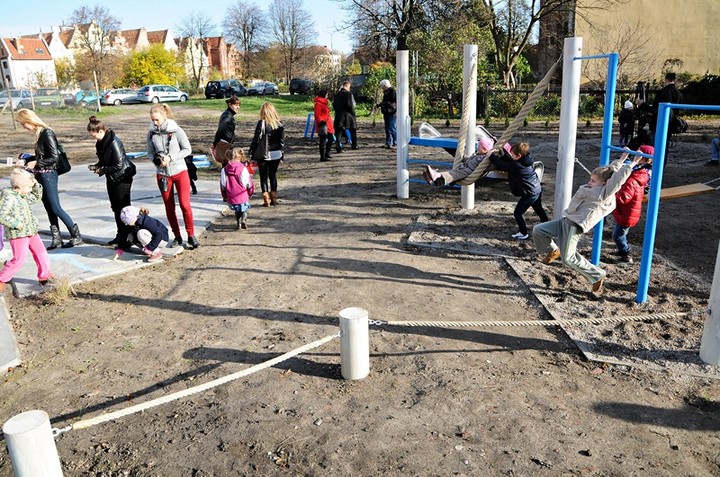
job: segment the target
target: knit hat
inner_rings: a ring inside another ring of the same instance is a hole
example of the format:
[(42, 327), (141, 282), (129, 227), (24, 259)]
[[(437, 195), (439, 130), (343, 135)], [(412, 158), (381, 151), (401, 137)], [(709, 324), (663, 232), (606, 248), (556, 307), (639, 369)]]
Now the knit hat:
[(479, 141), (479, 149), (481, 148), (487, 150), (485, 151), (490, 151), (495, 143), (489, 138), (484, 138)]
[(131, 226), (135, 224), (140, 213), (140, 208), (130, 205), (125, 207), (121, 210), (120, 217), (122, 222), (127, 225)]
[(379, 86), (382, 88), (389, 88), (391, 85), (390, 81), (386, 79), (384, 79), (380, 81)]
[(650, 155), (654, 155), (654, 148), (653, 146), (645, 145), (641, 145), (638, 149), (638, 151), (644, 154)]
[(627, 109), (633, 109), (634, 107), (632, 101), (628, 100), (624, 103), (624, 108)]

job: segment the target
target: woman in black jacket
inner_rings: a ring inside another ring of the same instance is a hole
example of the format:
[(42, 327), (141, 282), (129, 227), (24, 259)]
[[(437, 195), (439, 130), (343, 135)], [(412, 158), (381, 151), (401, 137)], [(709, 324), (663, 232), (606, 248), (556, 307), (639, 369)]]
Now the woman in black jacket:
[(111, 246), (115, 246), (119, 249), (127, 249), (131, 244), (127, 242), (130, 231), (121, 219), (120, 214), (123, 208), (131, 204), (131, 188), (136, 169), (134, 165), (127, 156), (122, 142), (116, 135), (112, 129), (108, 130), (102, 121), (91, 115), (87, 128), (89, 135), (96, 140), (96, 154), (98, 158), (98, 162), (89, 166), (90, 170), (100, 176), (105, 176), (108, 195), (115, 220), (117, 229), (115, 237), (107, 243)]
[(235, 95), (226, 100), (227, 108), (221, 115), (213, 142), (213, 155), (216, 161), (223, 166), (227, 163), (227, 152), (231, 150), (233, 142), (235, 138), (235, 121), (234, 117), (238, 111), (240, 106), (240, 100)]
[(271, 103), (265, 102), (260, 109), (260, 119), (256, 126), (253, 139), (249, 151), (249, 155), (252, 159), (257, 161), (260, 174), (260, 181), (264, 206), (277, 205), (278, 201), (277, 190), (277, 170), (281, 161), (284, 157), (283, 151), (285, 134), (284, 127), (280, 121), (277, 111)]
[[(34, 173), (37, 180), (43, 187), (42, 202), (47, 213), (52, 237), (51, 245), (47, 247), (48, 251), (61, 246), (63, 248), (69, 248), (83, 243), (78, 226), (65, 211), (60, 204), (58, 185), (58, 175), (56, 169), (59, 157), (59, 150), (57, 138), (53, 130), (37, 116), (33, 110), (21, 109), (16, 113), (16, 120), (26, 130), (35, 134), (35, 148), (34, 155), (22, 156), (16, 165), (26, 167)], [(71, 239), (63, 245), (59, 228), (59, 220), (62, 220), (70, 233)]]

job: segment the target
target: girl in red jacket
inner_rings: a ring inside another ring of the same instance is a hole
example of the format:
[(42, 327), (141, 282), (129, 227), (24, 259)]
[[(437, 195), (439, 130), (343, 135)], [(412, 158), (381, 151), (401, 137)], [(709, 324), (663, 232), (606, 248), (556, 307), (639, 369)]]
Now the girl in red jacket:
[(330, 152), (332, 145), (335, 140), (333, 122), (330, 116), (330, 111), (327, 98), (328, 94), (326, 90), (320, 90), (314, 100), (314, 112), (316, 133), (318, 134), (319, 143), (320, 161), (328, 161), (331, 157)]
[[(617, 246), (621, 261), (628, 263), (633, 262), (627, 237), (630, 228), (638, 224), (642, 211), (642, 203), (645, 189), (650, 180), (649, 170), (653, 159), (642, 158), (620, 190), (616, 194), (616, 209), (612, 212), (616, 223), (613, 233), (613, 239)], [(654, 155), (654, 147), (642, 144), (637, 150), (643, 154)]]

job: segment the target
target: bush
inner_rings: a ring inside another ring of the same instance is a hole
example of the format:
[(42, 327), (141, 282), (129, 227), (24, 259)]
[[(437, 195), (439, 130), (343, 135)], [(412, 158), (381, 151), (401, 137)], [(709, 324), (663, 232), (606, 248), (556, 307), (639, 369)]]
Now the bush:
[(579, 114), (583, 116), (598, 116), (602, 114), (603, 106), (594, 96), (588, 95), (581, 95), (580, 100), (579, 110)]
[(559, 116), (561, 111), (561, 97), (555, 94), (551, 94), (553, 95), (544, 96), (539, 99), (533, 109), (532, 114), (538, 116)]
[(512, 117), (516, 116), (525, 102), (527, 95), (524, 93), (500, 93), (491, 98), (489, 109), (497, 116)]

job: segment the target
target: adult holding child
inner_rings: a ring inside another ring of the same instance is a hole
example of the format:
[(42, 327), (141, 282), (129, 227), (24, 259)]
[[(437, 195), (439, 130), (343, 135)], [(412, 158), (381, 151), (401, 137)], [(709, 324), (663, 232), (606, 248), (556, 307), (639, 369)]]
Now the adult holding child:
[(280, 162), (285, 158), (283, 153), (285, 136), (284, 127), (274, 106), (268, 102), (264, 102), (260, 109), (260, 119), (257, 123), (249, 151), (250, 158), (258, 163), (263, 201), (263, 206), (277, 205), (278, 201), (277, 188), (277, 172)]
[(191, 185), (185, 158), (192, 153), (190, 144), (186, 134), (177, 124), (173, 117), (171, 108), (167, 104), (159, 103), (152, 106), (150, 112), (151, 123), (146, 136), (148, 155), (156, 166), (156, 175), (158, 186), (164, 202), (167, 220), (174, 234), (174, 239), (169, 247), (186, 246), (181, 234), (176, 209), (174, 192), (177, 190), (178, 199), (188, 237), (187, 244), (193, 248), (197, 248), (201, 245), (195, 236), (192, 207), (190, 203)]
[(116, 236), (107, 244), (123, 250), (131, 245), (128, 241), (129, 230), (121, 219), (120, 214), (123, 208), (131, 204), (131, 189), (136, 169), (135, 165), (128, 158), (122, 142), (112, 129), (107, 129), (104, 123), (95, 116), (90, 116), (87, 128), (90, 137), (96, 140), (96, 154), (98, 162), (89, 166), (90, 170), (99, 176), (105, 176), (108, 196), (116, 224)]
[(236, 124), (234, 118), (240, 107), (240, 100), (236, 95), (226, 99), (227, 109), (221, 115), (219, 121), (217, 130), (213, 142), (211, 151), (216, 161), (223, 166), (228, 162), (228, 154), (232, 147), (235, 136), (235, 128)]
[[(51, 243), (46, 249), (52, 250), (58, 247), (69, 248), (84, 243), (78, 226), (61, 206), (59, 195), (57, 166), (60, 154), (59, 144), (55, 133), (33, 110), (21, 109), (16, 114), (16, 120), (25, 130), (35, 135), (34, 155), (22, 155), (16, 166), (25, 167), (33, 172), (37, 181), (42, 187), (42, 202), (48, 217), (52, 239)], [(72, 238), (63, 245), (59, 227), (60, 219), (65, 224)]]

